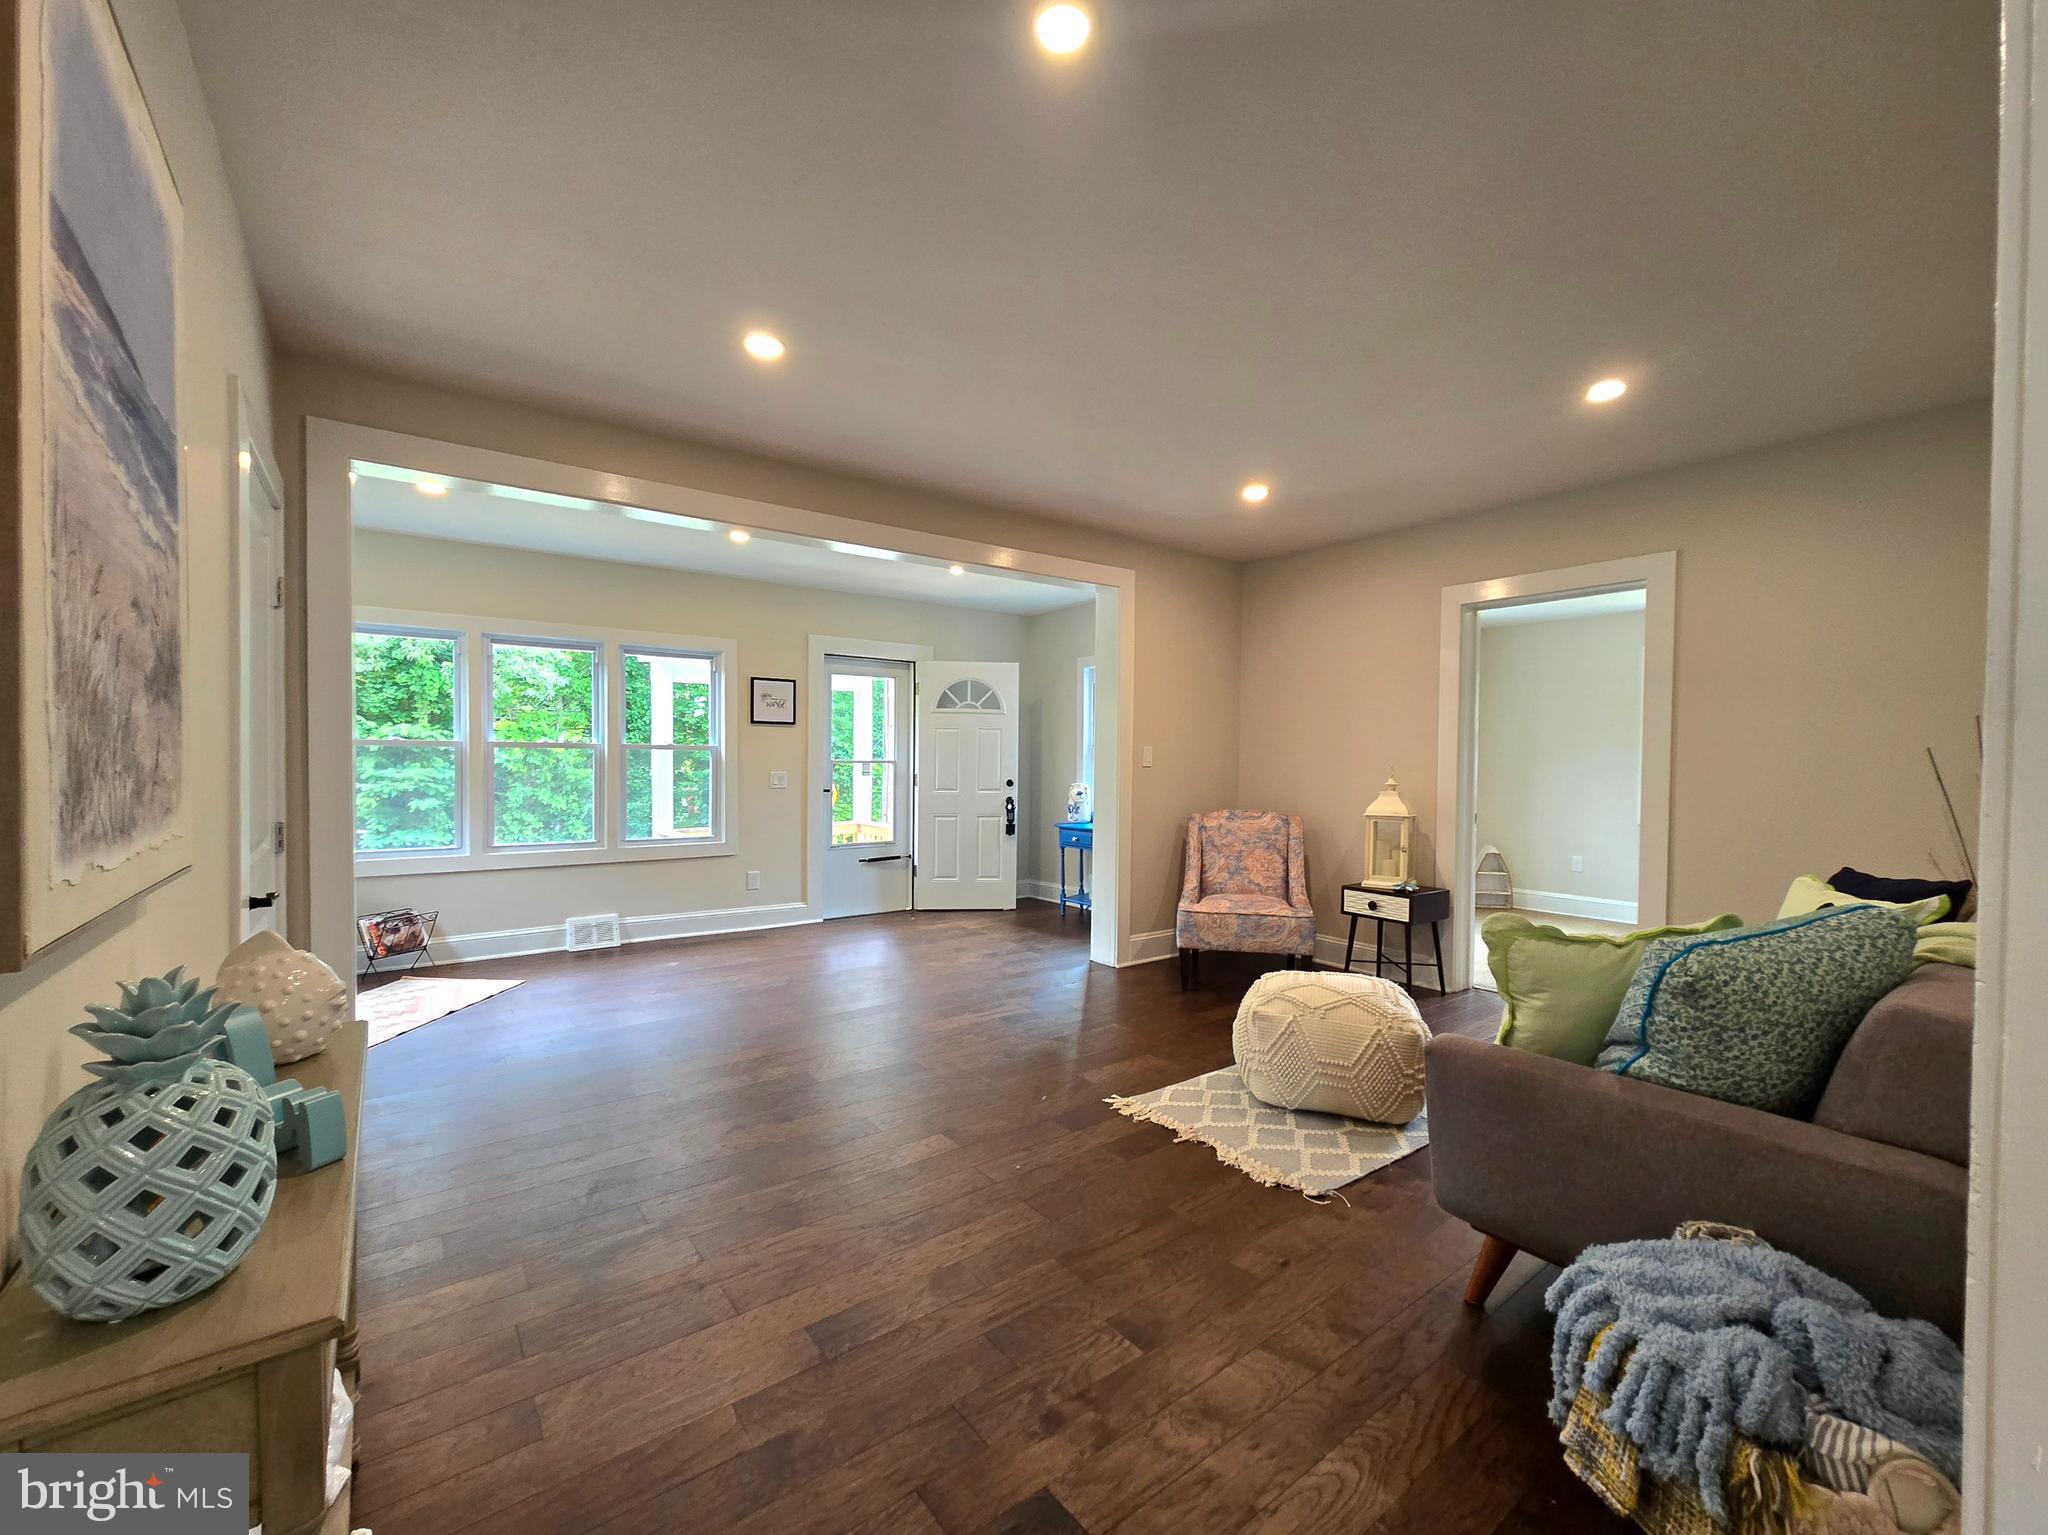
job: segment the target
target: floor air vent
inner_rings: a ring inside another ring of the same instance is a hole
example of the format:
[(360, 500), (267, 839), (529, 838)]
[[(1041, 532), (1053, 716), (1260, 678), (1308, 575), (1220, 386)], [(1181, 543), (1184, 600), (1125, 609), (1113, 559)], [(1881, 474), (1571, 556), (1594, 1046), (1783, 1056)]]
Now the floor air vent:
[(570, 952), (618, 947), (621, 943), (620, 917), (616, 914), (570, 918), (565, 924), (566, 947)]

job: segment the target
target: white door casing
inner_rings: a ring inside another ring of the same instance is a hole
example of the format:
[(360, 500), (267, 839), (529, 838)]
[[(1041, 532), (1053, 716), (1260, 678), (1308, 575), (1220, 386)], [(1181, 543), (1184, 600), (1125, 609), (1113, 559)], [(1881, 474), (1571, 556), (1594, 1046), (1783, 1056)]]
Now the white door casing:
[[(877, 792), (886, 800), (892, 834), (885, 840), (835, 844), (830, 840), (840, 825), (838, 783), (842, 771), (836, 758), (831, 759), (832, 780), (824, 787), (834, 806), (822, 852), (826, 866), (824, 917), (829, 918), (903, 911), (911, 906), (912, 832), (912, 745), (916, 672), (911, 662), (863, 659), (835, 655), (827, 657), (827, 689), (821, 701), (829, 734), (833, 695), (829, 680), (847, 675), (860, 680), (881, 679), (894, 683), (887, 717), (876, 717), (873, 695), (857, 696), (854, 726), (854, 760), (847, 765), (848, 790), (863, 809), (870, 809)], [(882, 734), (882, 753), (871, 756), (871, 746), (876, 732)]]
[(922, 910), (1013, 910), (1016, 905), (1019, 665), (1015, 662), (941, 662), (921, 668), (918, 685), (915, 905)]
[(286, 677), (286, 619), (283, 588), (284, 540), (281, 503), (276, 475), (246, 426), (239, 434), (236, 465), (239, 585), (238, 666), (240, 815), (238, 829), (238, 930), (244, 938), (265, 929), (282, 933), (285, 927)]
[(1472, 892), (1476, 856), (1476, 734), (1478, 614), (1482, 608), (1548, 600), (1564, 596), (1639, 587), (1646, 591), (1637, 906), (1636, 926), (1653, 928), (1667, 921), (1670, 793), (1677, 554), (1665, 552), (1441, 588), (1438, 776), (1436, 812), (1437, 882), (1454, 892), (1445, 964), (1464, 989), (1472, 978), (1475, 932)]

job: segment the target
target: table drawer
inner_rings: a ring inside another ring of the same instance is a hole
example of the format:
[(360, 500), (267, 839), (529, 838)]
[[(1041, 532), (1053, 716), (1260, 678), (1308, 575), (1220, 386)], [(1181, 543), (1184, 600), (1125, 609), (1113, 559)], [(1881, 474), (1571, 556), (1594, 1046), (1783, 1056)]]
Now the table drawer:
[(1092, 849), (1092, 829), (1084, 829), (1061, 827), (1059, 831), (1059, 847), (1066, 848)]
[(1370, 917), (1404, 923), (1409, 922), (1410, 904), (1405, 896), (1370, 890), (1344, 889), (1343, 894), (1343, 911), (1348, 915)]

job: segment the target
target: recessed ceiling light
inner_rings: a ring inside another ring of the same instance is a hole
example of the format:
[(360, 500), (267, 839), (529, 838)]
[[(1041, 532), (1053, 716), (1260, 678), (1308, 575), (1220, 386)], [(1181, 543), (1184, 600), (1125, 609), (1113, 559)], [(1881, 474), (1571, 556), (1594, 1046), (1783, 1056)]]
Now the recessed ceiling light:
[(741, 344), (747, 353), (758, 361), (771, 362), (780, 359), (786, 351), (784, 343), (773, 333), (763, 330), (747, 332)]
[(949, 573), (954, 576), (964, 576), (965, 570), (963, 566), (958, 564), (954, 564), (949, 567)]
[(238, 451), (238, 465), (243, 470), (247, 470), (251, 467), (253, 460), (251, 452), (246, 449)]
[(1617, 377), (1611, 377), (1597, 381), (1586, 390), (1585, 398), (1589, 403), (1602, 404), (1613, 402), (1623, 396), (1627, 392), (1628, 386), (1625, 380)]
[(1264, 482), (1255, 481), (1244, 484), (1239, 493), (1241, 498), (1246, 504), (1253, 505), (1261, 504), (1267, 500), (1271, 492), (1270, 486)]
[(446, 481), (424, 479), (417, 481), (417, 489), (421, 494), (431, 496), (443, 496), (449, 493), (450, 487)]
[(1071, 3), (1056, 3), (1043, 6), (1036, 14), (1033, 25), (1040, 46), (1048, 53), (1063, 56), (1075, 54), (1086, 45), (1092, 30), (1092, 18), (1084, 7)]
[(728, 539), (735, 544), (744, 544), (750, 541), (751, 535), (748, 531), (742, 528), (733, 528), (728, 531)]

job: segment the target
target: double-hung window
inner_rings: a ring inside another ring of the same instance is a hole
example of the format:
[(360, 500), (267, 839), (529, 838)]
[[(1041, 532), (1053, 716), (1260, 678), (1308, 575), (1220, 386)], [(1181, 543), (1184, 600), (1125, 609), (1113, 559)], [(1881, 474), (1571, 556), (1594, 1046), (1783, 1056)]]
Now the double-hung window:
[(630, 843), (656, 843), (708, 838), (714, 835), (714, 801), (717, 785), (715, 657), (705, 654), (664, 651), (628, 646), (621, 649), (623, 670), (624, 840)]
[(538, 847), (587, 847), (599, 844), (599, 677), (596, 646), (494, 638), (489, 641), (491, 721), (492, 818), (490, 845), (495, 849)]
[(364, 627), (357, 628), (353, 639), (355, 804), (356, 850), (360, 856), (459, 853), (464, 845), (465, 713), (462, 635), (457, 633)]

